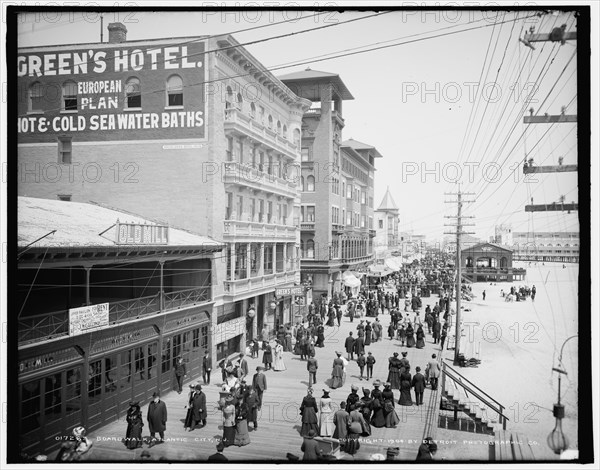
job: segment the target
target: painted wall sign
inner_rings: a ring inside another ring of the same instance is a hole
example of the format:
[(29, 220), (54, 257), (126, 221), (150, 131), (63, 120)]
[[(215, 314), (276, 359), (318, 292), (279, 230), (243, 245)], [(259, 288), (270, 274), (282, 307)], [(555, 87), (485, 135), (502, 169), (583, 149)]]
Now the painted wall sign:
[(244, 333), (245, 329), (246, 322), (245, 317), (240, 317), (235, 319), (234, 319), (217, 325), (215, 329), (214, 344), (218, 344), (240, 335)]
[(135, 245), (164, 245), (168, 244), (169, 227), (164, 225), (125, 223), (117, 222), (116, 227), (116, 244)]
[(82, 357), (74, 348), (69, 348), (60, 350), (49, 353), (20, 360), (18, 368), (20, 375), (34, 370), (42, 369), (62, 363), (79, 359)]
[(280, 288), (276, 288), (275, 293), (276, 297), (279, 297), (295, 295), (304, 295), (304, 287), (302, 286), (294, 286), (296, 287)]
[(206, 41), (198, 40), (185, 45), (151, 43), (132, 46), (97, 44), (87, 46), (66, 46), (58, 51), (48, 48), (22, 49), (17, 57), (18, 90), (19, 98), (17, 128), (21, 143), (56, 141), (57, 135), (73, 135), (73, 141), (152, 138), (205, 138), (205, 106), (204, 85), (206, 72), (205, 59)]
[(93, 354), (104, 351), (115, 349), (121, 346), (136, 342), (154, 336), (158, 337), (158, 335), (153, 327), (149, 326), (144, 328), (126, 332), (121, 334), (117, 329), (113, 335), (94, 342), (89, 353)]
[(79, 335), (94, 330), (104, 328), (109, 325), (109, 303), (102, 303), (104, 304), (91, 305), (73, 309), (69, 309), (69, 336)]

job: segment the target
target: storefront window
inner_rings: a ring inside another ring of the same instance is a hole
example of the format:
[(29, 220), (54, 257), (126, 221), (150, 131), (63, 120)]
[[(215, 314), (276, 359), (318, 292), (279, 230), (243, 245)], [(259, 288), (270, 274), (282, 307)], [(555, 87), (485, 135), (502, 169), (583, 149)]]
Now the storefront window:
[(118, 377), (117, 372), (117, 355), (112, 356), (105, 358), (105, 393), (110, 394), (116, 392), (117, 388), (117, 383)]
[(225, 358), (232, 354), (240, 351), (240, 342), (243, 335), (240, 335), (223, 342), (217, 345), (217, 362)]
[(147, 365), (146, 363), (147, 369), (147, 380), (151, 380), (152, 378), (157, 376), (157, 361), (158, 347), (157, 343), (152, 343), (147, 346)]
[(61, 378), (61, 373), (57, 373), (45, 378), (45, 391), (44, 406), (45, 420), (46, 424), (61, 418), (61, 405), (62, 401)]
[(21, 390), (21, 433), (23, 434), (36, 429), (40, 426), (40, 380), (36, 380), (23, 384)]
[(66, 371), (66, 390), (65, 394), (66, 406), (66, 415), (68, 416), (75, 413), (79, 413), (81, 410), (81, 371), (80, 366)]
[(163, 373), (168, 372), (171, 368), (171, 338), (164, 338), (163, 342), (163, 346), (161, 362), (161, 372)]

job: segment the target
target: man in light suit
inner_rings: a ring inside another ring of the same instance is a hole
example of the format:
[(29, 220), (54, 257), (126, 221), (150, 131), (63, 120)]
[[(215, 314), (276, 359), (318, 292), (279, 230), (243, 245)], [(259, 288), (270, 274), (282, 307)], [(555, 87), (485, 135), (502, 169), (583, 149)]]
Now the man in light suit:
[(437, 389), (438, 381), (441, 372), (440, 367), (436, 354), (432, 354), (432, 358), (428, 363), (426, 369), (426, 374), (428, 378), (431, 385), (432, 390)]
[(253, 377), (253, 386), (257, 392), (258, 398), (258, 404), (257, 408), (260, 412), (262, 403), (263, 392), (267, 390), (267, 382), (266, 377), (263, 372), (265, 367), (259, 366), (257, 368), (257, 373)]

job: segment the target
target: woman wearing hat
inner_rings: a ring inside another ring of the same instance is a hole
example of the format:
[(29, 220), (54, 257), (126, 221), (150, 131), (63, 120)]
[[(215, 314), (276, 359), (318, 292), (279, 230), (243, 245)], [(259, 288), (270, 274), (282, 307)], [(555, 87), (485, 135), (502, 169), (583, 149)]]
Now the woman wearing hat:
[(364, 343), (366, 347), (367, 346), (371, 344), (372, 336), (372, 327), (369, 321), (367, 321), (364, 329), (365, 333), (365, 339)]
[(370, 436), (372, 431), (370, 423), (372, 411), (372, 404), (373, 400), (370, 395), (370, 390), (363, 388), (363, 396), (360, 400), (359, 404), (360, 406), (359, 410), (364, 418), (363, 430), (362, 435), (365, 436)]
[(319, 425), (320, 431), (319, 435), (322, 437), (331, 437), (335, 430), (333, 419), (332, 400), (329, 395), (329, 389), (323, 389), (323, 394), (320, 400), (319, 406), (320, 408), (320, 420)]
[(317, 418), (318, 409), (316, 400), (313, 396), (313, 389), (309, 388), (307, 391), (307, 395), (304, 397), (300, 407), (300, 412), (302, 419), (301, 436), (307, 436), (311, 430), (317, 435), (320, 429)]
[(405, 368), (400, 377), (401, 381), (400, 393), (399, 404), (405, 406), (412, 406), (412, 400), (410, 391), (412, 384), (412, 377), (410, 373), (410, 368)]
[(388, 367), (389, 371), (387, 380), (391, 385), (391, 389), (400, 389), (400, 371), (401, 363), (398, 357), (398, 352), (394, 352), (392, 357), (389, 358), (389, 363)]
[(127, 427), (125, 442), (127, 449), (135, 449), (142, 446), (142, 429), (144, 425), (140, 408), (139, 402), (130, 402), (126, 417)]
[(357, 403), (350, 406), (349, 422), (347, 438), (344, 450), (347, 454), (353, 455), (359, 450), (360, 446), (359, 438), (363, 433), (364, 418), (357, 408)]
[(343, 378), (344, 376), (344, 362), (341, 358), (341, 352), (336, 352), (337, 357), (333, 362), (332, 377), (332, 381), (331, 388), (334, 389), (342, 387), (344, 384)]
[(381, 428), (385, 426), (384, 406), (382, 392), (379, 388), (381, 386), (381, 382), (377, 379), (373, 384), (374, 389), (371, 394), (373, 400), (371, 405), (372, 413), (371, 421), (371, 425), (378, 428)]
[(274, 349), (274, 356), (273, 369), (276, 371), (285, 371), (286, 367), (283, 359), (283, 355), (284, 349), (282, 343), (278, 341)]
[(414, 329), (411, 323), (409, 322), (406, 328), (406, 347), (411, 348), (415, 346)]
[(192, 427), (194, 422), (193, 417), (193, 399), (196, 392), (195, 387), (195, 382), (189, 385), (190, 390), (188, 396), (188, 402), (186, 406), (187, 411), (184, 423), (184, 431), (189, 431)]
[(394, 395), (389, 382), (384, 383), (384, 392), (383, 390), (382, 395), (384, 406), (385, 428), (395, 428), (400, 421), (398, 416), (395, 410)]
[(236, 407), (236, 421), (235, 436), (234, 441), (235, 445), (239, 447), (244, 446), (250, 444), (250, 440), (248, 428), (247, 421), (249, 414), (249, 409), (246, 401), (242, 398), (238, 403)]
[(272, 349), (267, 340), (263, 344), (263, 362), (266, 370), (270, 370), (272, 367), (273, 357), (272, 353)]
[(236, 424), (235, 420), (236, 410), (234, 404), (234, 400), (233, 395), (229, 394), (225, 399), (225, 405), (222, 410), (223, 418), (223, 434), (222, 441), (225, 447), (229, 446), (234, 445), (235, 441), (236, 429)]
[(424, 342), (425, 334), (421, 324), (419, 325), (416, 332), (416, 347), (419, 349), (423, 349), (425, 345), (425, 340)]

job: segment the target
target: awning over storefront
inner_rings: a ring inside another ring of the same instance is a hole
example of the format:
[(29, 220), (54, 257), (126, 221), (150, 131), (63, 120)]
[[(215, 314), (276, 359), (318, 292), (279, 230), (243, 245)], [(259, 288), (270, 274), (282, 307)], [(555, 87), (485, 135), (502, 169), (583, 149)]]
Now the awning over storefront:
[(387, 266), (383, 265), (374, 265), (376, 264), (369, 266), (369, 271), (370, 271), (368, 275), (371, 277), (381, 277), (386, 276), (392, 273), (393, 271), (388, 268)]
[(349, 271), (345, 271), (342, 275), (342, 279), (345, 286), (352, 288), (356, 288), (361, 286), (361, 282), (353, 273)]
[(389, 258), (385, 260), (385, 266), (392, 271), (400, 271), (401, 267), (401, 263), (399, 264), (396, 260), (395, 258)]

